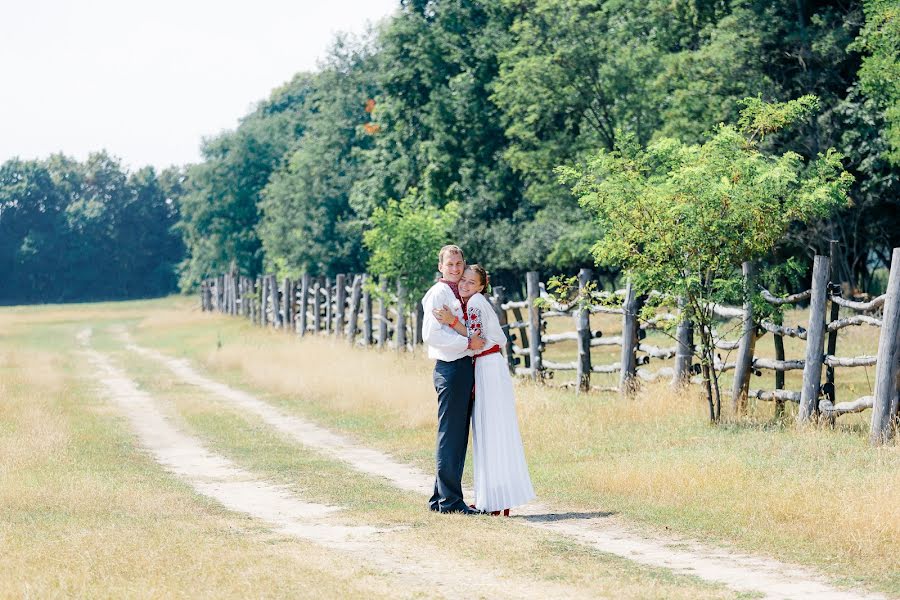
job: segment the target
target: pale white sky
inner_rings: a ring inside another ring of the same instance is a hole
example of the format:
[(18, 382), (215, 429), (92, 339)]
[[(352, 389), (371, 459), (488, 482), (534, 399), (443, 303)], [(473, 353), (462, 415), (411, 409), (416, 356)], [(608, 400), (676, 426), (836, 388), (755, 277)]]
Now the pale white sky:
[(299, 71), (315, 69), (337, 31), (362, 33), (368, 23), (376, 22), (394, 11), (400, 0), (67, 0), (0, 0), (0, 164), (15, 156), (25, 159), (44, 158), (57, 151), (83, 161), (90, 152), (106, 149), (133, 170), (149, 164), (159, 168), (199, 161), (200, 139), (236, 127), (238, 119), (250, 111), (252, 106)]

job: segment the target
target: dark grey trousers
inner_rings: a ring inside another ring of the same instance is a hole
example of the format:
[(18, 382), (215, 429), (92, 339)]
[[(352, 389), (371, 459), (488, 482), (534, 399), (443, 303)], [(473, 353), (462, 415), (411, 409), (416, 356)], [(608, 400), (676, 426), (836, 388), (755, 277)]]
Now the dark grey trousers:
[(467, 449), (472, 406), (471, 393), (474, 383), (474, 369), (471, 358), (465, 357), (452, 362), (436, 361), (433, 378), (438, 398), (438, 420), (436, 450), (436, 460), (437, 472), (434, 487), (434, 492), (429, 503), (431, 510), (446, 512), (460, 511), (467, 508), (463, 498), (461, 482)]

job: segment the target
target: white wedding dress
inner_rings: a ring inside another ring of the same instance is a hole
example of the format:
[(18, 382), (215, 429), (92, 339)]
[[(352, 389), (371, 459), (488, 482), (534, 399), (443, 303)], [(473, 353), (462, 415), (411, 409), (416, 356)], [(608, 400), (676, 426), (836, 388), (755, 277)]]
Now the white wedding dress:
[[(497, 352), (476, 358), (475, 367), (475, 396), (472, 420), (474, 464), (475, 507), (481, 510), (492, 512), (519, 506), (532, 500), (535, 496), (528, 470), (518, 424), (512, 381), (504, 354)], [(503, 350), (507, 341), (495, 312), (487, 299), (480, 293), (469, 298), (466, 308), (466, 322), (470, 337), (478, 334), (486, 339), (485, 351), (497, 345)]]

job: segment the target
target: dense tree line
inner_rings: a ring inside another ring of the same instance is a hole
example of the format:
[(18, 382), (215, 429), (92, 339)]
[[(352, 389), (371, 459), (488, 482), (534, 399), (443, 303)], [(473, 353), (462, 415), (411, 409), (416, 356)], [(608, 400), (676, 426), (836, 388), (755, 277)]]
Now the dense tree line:
[(150, 167), (131, 173), (124, 172), (118, 161), (103, 153), (95, 153), (82, 164), (58, 154), (42, 161), (11, 160), (0, 166), (0, 278), (0, 303), (56, 302), (160, 296), (176, 289), (176, 266), (185, 253), (181, 237), (176, 228), (183, 175), (176, 169), (158, 174)]
[(363, 39), (339, 38), (320, 72), (301, 76), (275, 92), (235, 130), (207, 143), (204, 163), (193, 169), (182, 210), (190, 261), (181, 283), (188, 287), (234, 260), (250, 276), (265, 267), (287, 274), (365, 271), (369, 253), (362, 241), (374, 210), (411, 195), (438, 209), (458, 204), (454, 238), (502, 277), (530, 269), (564, 271), (592, 263), (589, 248), (602, 232), (553, 173), (556, 166), (581, 164), (599, 150), (613, 150), (624, 135), (643, 145), (665, 136), (700, 144), (720, 122), (736, 122), (744, 97), (784, 101), (812, 93), (819, 97), (821, 110), (789, 133), (768, 136), (762, 146), (773, 154), (793, 151), (810, 160), (833, 146), (844, 156), (844, 167), (856, 178), (850, 193), (853, 205), (804, 226), (795, 226), (773, 251), (772, 260), (824, 251), (830, 238), (841, 241), (843, 278), (865, 288), (875, 265), (900, 243), (900, 208), (897, 160), (898, 46), (896, 4), (886, 1), (641, 0), (404, 0), (393, 16)]
[[(795, 152), (808, 162), (833, 147), (843, 156), (843, 167), (855, 177), (849, 193), (852, 204), (805, 224), (794, 223), (768, 256), (772, 263), (827, 250), (829, 239), (841, 241), (841, 278), (865, 289), (874, 271), (900, 243), (900, 27), (896, 0), (443, 0), (401, 0), (396, 12), (364, 37), (338, 36), (317, 73), (300, 73), (257, 105), (235, 128), (204, 141), (201, 162), (176, 174), (141, 171), (128, 175), (102, 154), (79, 166), (58, 156), (42, 162), (4, 164), (0, 208), (0, 270), (22, 298), (59, 299), (148, 293), (172, 284), (170, 266), (177, 261), (181, 289), (191, 290), (200, 280), (234, 266), (251, 277), (265, 270), (287, 275), (365, 271), (373, 250), (363, 242), (377, 212), (400, 200), (439, 211), (452, 206), (454, 239), (503, 281), (532, 268), (554, 274), (593, 264), (590, 247), (605, 234), (600, 225), (557, 178), (555, 167), (583, 165), (599, 151), (613, 152), (624, 139), (643, 146), (666, 137), (697, 145), (709, 139), (719, 123), (736, 123), (745, 97), (782, 102), (814, 93), (821, 109), (794, 128), (766, 136), (759, 149), (774, 155)], [(126, 233), (128, 219), (142, 222), (161, 245), (155, 255)], [(169, 228), (175, 218), (187, 252), (182, 256)], [(72, 284), (60, 293), (58, 274), (62, 263)], [(128, 269), (120, 283), (109, 283), (116, 268)]]

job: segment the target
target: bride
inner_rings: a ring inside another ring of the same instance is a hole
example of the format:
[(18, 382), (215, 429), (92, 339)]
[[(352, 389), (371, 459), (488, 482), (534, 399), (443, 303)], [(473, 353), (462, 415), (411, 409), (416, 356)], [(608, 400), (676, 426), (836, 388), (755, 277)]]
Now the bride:
[(494, 310), (482, 293), (489, 281), (486, 271), (477, 263), (466, 268), (459, 282), (459, 291), (463, 304), (464, 325), (447, 306), (433, 312), (438, 321), (451, 327), (460, 335), (485, 339), (485, 350), (474, 356), (475, 370), (474, 403), (472, 417), (474, 460), (475, 508), (488, 512), (509, 516), (509, 509), (526, 503), (535, 497), (526, 462), (518, 425), (512, 383), (506, 360), (500, 351), (507, 341)]

